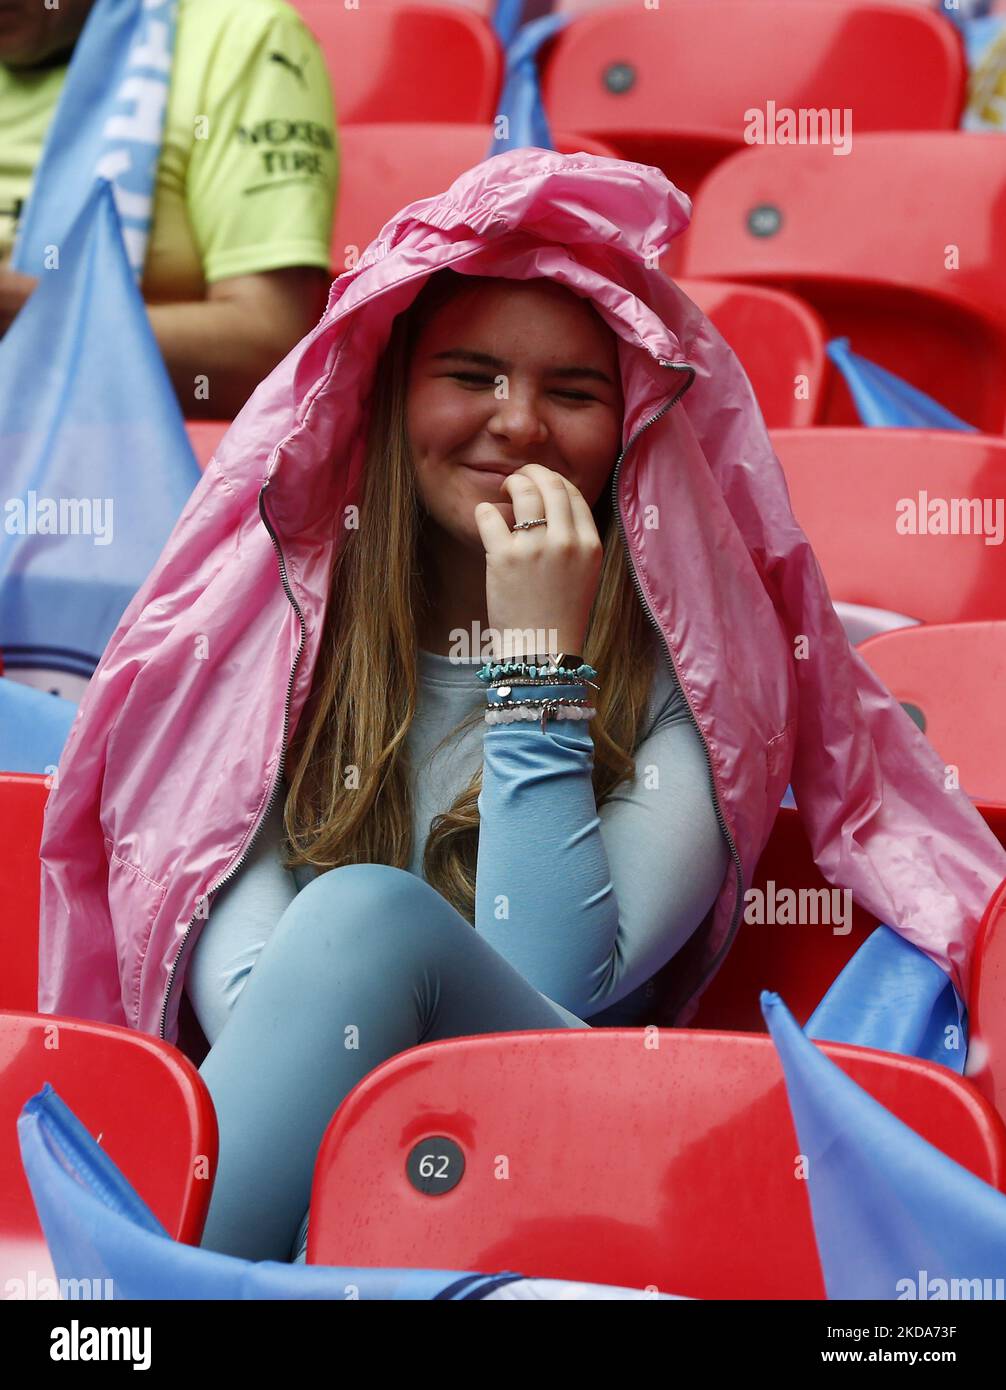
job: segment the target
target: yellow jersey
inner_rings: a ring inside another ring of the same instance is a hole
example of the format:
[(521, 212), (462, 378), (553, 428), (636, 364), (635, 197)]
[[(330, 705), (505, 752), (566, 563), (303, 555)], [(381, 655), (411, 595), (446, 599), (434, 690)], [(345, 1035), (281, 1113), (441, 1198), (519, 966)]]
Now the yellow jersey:
[[(156, 175), (153, 216), (142, 285), (144, 297), (150, 303), (202, 300), (208, 283), (226, 278), (294, 266), (329, 267), (331, 230), (338, 175), (338, 147), (330, 83), (321, 50), (299, 16), (284, 0), (180, 0), (163, 142)], [(67, 70), (66, 64), (31, 70), (9, 69), (0, 64), (0, 263), (7, 261)]]

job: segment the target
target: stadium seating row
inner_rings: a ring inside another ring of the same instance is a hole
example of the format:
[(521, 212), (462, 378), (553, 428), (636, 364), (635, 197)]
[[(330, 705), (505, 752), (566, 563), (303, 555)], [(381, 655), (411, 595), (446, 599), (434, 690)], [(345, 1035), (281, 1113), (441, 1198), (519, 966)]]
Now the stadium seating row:
[[(496, 1270), (671, 1291), (699, 1298), (822, 1298), (824, 1291), (807, 1192), (778, 1056), (768, 1036), (662, 1029), (658, 1040), (639, 1029), (502, 1034), (432, 1043), (395, 1056), (365, 1077), (340, 1106), (318, 1151), (312, 1194), (308, 1260), (314, 1264)], [(211, 1099), (199, 1072), (171, 1046), (128, 1029), (16, 1012), (0, 1012), (0, 1280), (38, 1284), (51, 1270), (18, 1152), (16, 1121), (25, 1100), (50, 1082), (175, 1239), (197, 1244), (216, 1174), (217, 1134)], [(824, 1043), (821, 1049), (844, 1073), (933, 1145), (997, 1190), (1006, 1189), (1006, 1124), (972, 1085), (941, 1065), (849, 1045)], [(409, 1177), (422, 1153), (434, 1152), (455, 1178), (448, 1195)]]
[(663, 0), (657, 10), (614, 5), (575, 19), (540, 57), (544, 106), (552, 122), (605, 140), (628, 158), (660, 167), (691, 196), (722, 159), (753, 141), (823, 140), (845, 157), (847, 141), (871, 131), (951, 130), (957, 127), (964, 101), (967, 68), (960, 38), (947, 19), (921, 9), (843, 0)]
[[(853, 351), (901, 377), (977, 429), (997, 434), (1006, 431), (1006, 285), (996, 249), (1006, 243), (1006, 143), (976, 132), (859, 135), (849, 158), (836, 158), (823, 147), (756, 147), (730, 155), (706, 181), (694, 201), (692, 223), (680, 246), (673, 244), (660, 261), (710, 315), (741, 357), (770, 426), (859, 425), (859, 414), (839, 374), (824, 364), (824, 342), (848, 336)], [(332, 241), (333, 275), (351, 267), (389, 219), (410, 202), (436, 194), (487, 154), (493, 132), (488, 125), (375, 125), (346, 126), (341, 132), (341, 183)], [(711, 280), (790, 294), (791, 300), (734, 301), (698, 283)], [(618, 153), (570, 129), (555, 137), (557, 149), (601, 154)]]
[[(610, 6), (575, 17), (539, 54), (544, 105), (552, 123), (616, 144), (626, 157), (658, 165), (690, 193), (721, 157), (743, 145), (747, 111), (770, 103), (773, 112), (852, 111), (857, 131), (954, 129), (964, 101), (966, 65), (961, 41), (951, 23), (925, 10), (861, 0), (665, 0), (658, 8)], [(489, 122), (495, 118), (503, 73), (503, 53), (489, 19), (459, 6), (409, 4), (346, 6), (327, 0), (298, 0), (297, 7), (319, 42), (332, 77), (340, 123), (422, 121)]]
[[(575, 18), (539, 54), (543, 98), (559, 150), (581, 149), (655, 163), (696, 200), (693, 230), (665, 253), (663, 267), (676, 275), (744, 281), (798, 292), (821, 317), (827, 337), (848, 336), (854, 351), (901, 376), (976, 428), (998, 433), (1006, 427), (1006, 291), (991, 249), (1002, 244), (1006, 151), (1001, 142), (956, 132), (967, 79), (961, 36), (945, 18), (920, 6), (845, 0), (667, 0), (656, 11), (616, 4)], [(439, 192), (490, 149), (503, 77), (503, 53), (487, 17), (462, 6), (389, 4), (353, 9), (325, 0), (301, 0), (299, 8), (321, 43), (331, 70), (340, 124), (341, 186), (333, 238), (333, 274), (347, 268), (393, 214), (410, 201)], [(853, 402), (837, 373), (823, 373), (817, 423), (858, 424)], [(806, 419), (768, 414), (771, 425), (801, 426)], [(881, 228), (862, 209), (882, 205), (888, 210)], [(774, 394), (789, 390), (780, 372)]]

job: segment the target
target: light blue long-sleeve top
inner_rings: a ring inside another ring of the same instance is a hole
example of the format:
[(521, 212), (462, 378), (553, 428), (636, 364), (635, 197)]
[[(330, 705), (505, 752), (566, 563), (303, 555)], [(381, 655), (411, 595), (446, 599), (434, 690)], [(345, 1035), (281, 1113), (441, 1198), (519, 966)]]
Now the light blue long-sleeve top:
[[(598, 812), (591, 780), (593, 745), (586, 723), (562, 719), (496, 725), (480, 720), (437, 750), (440, 739), (474, 709), (484, 710), (487, 690), (475, 674), (482, 660), (464, 661), (420, 650), (418, 707), (407, 737), (413, 772), (414, 836), (409, 872), (421, 877), (423, 852), (432, 817), (448, 809), (482, 763), (475, 929), (538, 989), (562, 1008), (595, 1025), (637, 1025), (651, 1000), (646, 985), (691, 936), (714, 903), (731, 858), (715, 812), (707, 759), (678, 684), (665, 658), (659, 655), (642, 738), (636, 748), (636, 779), (618, 786)], [(222, 1028), (272, 928), (315, 871), (307, 866), (288, 871), (281, 863), (282, 797), (278, 798), (240, 872), (215, 899), (189, 962), (185, 986), (210, 1045)]]

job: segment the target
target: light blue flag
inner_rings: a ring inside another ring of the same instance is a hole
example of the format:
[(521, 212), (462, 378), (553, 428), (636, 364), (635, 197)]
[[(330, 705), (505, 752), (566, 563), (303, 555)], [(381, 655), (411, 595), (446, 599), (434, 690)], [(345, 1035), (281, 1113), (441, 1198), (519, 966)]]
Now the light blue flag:
[(156, 170), (161, 150), (175, 36), (176, 6), (173, 0), (96, 0), (74, 49), (25, 211), (21, 219), (11, 261), (13, 269), (37, 276), (54, 267), (55, 258), (61, 257), (66, 237), (91, 194), (96, 177), (109, 180), (113, 187), (129, 261), (137, 279), (142, 272), (153, 207)]
[(1006, 1196), (936, 1149), (869, 1095), (807, 1039), (779, 997), (766, 991), (760, 996), (763, 1015), (780, 1057), (800, 1151), (806, 1158), (812, 1218), (828, 1299), (925, 1300), (1006, 1298)]
[(0, 645), (8, 671), (77, 700), (130, 600), (149, 573), (200, 476), (176, 398), (125, 253), (110, 185), (98, 181), (61, 249), (59, 270), (48, 270), (0, 344), (0, 457), (4, 462), (4, 514), (0, 531)]
[(848, 1043), (911, 1056), (939, 1063), (963, 1075), (968, 1047), (967, 1010), (948, 975), (924, 953), (887, 925), (880, 925), (863, 943), (832, 984), (805, 1027), (808, 1038)]
[(501, 46), (505, 51), (513, 41), (520, 27), (525, 0), (496, 0), (492, 15), (492, 25)]
[(51, 693), (5, 678), (0, 678), (0, 772), (52, 773), (58, 764), (61, 753), (77, 711), (76, 705)]
[(537, 67), (537, 53), (541, 46), (575, 17), (572, 13), (547, 14), (522, 26), (507, 48), (503, 90), (497, 108), (497, 123), (505, 117), (499, 136), (492, 139), (486, 159), (505, 150), (530, 147), (553, 149), (552, 136), (541, 98)]
[(892, 373), (869, 360), (852, 352), (849, 338), (836, 338), (826, 345), (827, 354), (843, 376), (863, 425), (870, 427), (940, 429), (977, 432), (976, 427), (960, 419), (933, 399)]

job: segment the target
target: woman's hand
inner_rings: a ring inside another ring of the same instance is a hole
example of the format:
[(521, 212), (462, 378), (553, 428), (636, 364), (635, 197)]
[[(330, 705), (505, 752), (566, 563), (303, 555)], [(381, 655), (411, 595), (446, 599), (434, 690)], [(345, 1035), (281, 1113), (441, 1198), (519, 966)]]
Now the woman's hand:
[(527, 628), (544, 636), (548, 649), (582, 655), (589, 615), (597, 590), (604, 549), (590, 508), (578, 488), (558, 473), (537, 464), (527, 464), (508, 476), (500, 486), (513, 503), (514, 523), (545, 517), (548, 524), (513, 532), (498, 507), (485, 501), (476, 505), (474, 515), (486, 553), (486, 583), (487, 615), (497, 659), (532, 655), (541, 644), (534, 640), (529, 651), (521, 636)]

